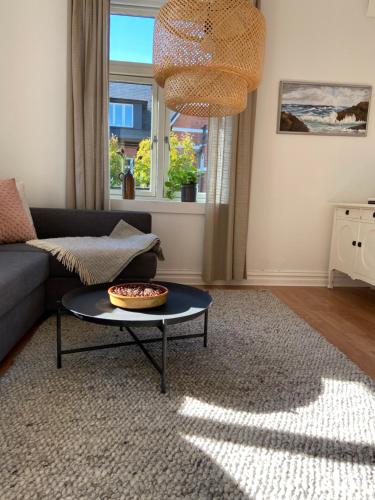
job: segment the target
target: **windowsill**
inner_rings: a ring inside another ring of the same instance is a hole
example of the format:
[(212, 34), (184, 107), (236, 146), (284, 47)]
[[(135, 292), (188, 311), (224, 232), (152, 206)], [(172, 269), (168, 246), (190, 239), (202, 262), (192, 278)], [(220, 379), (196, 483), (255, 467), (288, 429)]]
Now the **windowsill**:
[(152, 213), (163, 213), (180, 214), (205, 215), (205, 203), (195, 202), (190, 203), (186, 202), (162, 200), (148, 200), (144, 199), (126, 200), (122, 199), (121, 197), (111, 196), (110, 203), (112, 211), (113, 210), (146, 211)]

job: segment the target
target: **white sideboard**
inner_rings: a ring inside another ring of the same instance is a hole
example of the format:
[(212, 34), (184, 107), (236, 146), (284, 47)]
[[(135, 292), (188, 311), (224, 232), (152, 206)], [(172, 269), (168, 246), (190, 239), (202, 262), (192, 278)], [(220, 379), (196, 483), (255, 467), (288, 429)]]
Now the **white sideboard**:
[(329, 288), (333, 288), (334, 270), (340, 271), (348, 275), (353, 279), (358, 279), (375, 286), (375, 205), (361, 204), (349, 204), (341, 203), (335, 205), (333, 231), (332, 235), (329, 268)]

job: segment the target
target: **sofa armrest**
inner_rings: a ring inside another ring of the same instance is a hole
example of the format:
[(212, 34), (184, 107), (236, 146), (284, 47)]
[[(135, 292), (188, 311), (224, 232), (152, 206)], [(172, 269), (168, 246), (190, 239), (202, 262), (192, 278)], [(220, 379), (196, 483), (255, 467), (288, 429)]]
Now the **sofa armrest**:
[(121, 220), (123, 220), (145, 233), (151, 233), (151, 214), (144, 212), (120, 211), (106, 211), (84, 210), (65, 209), (49, 208), (31, 208), (31, 213), (37, 234), (40, 239), (57, 237), (74, 236), (100, 236), (109, 235), (117, 223)]

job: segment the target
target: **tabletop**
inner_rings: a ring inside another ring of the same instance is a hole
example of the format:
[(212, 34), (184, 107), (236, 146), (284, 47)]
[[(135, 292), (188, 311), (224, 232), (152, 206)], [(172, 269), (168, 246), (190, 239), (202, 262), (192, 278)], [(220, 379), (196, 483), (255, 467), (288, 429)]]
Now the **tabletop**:
[(162, 306), (153, 309), (131, 310), (122, 309), (114, 306), (110, 303), (107, 290), (112, 284), (89, 286), (76, 289), (64, 295), (62, 302), (63, 307), (79, 318), (91, 322), (101, 324), (151, 326), (164, 324), (175, 324), (190, 320), (201, 315), (208, 309), (212, 302), (212, 297), (205, 291), (191, 286), (165, 282), (153, 282), (167, 287), (169, 291), (167, 303)]

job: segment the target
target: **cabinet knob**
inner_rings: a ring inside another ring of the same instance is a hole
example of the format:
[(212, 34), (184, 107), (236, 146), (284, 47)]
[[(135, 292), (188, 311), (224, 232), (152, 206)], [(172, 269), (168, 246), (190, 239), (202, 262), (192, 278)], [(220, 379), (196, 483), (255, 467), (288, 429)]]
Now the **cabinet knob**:
[(350, 214), (350, 210), (346, 210), (345, 214), (348, 215)]
[(360, 242), (358, 242), (358, 247), (361, 248), (362, 247), (362, 243)]
[(356, 246), (356, 241), (353, 241), (352, 244), (354, 246)]

